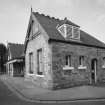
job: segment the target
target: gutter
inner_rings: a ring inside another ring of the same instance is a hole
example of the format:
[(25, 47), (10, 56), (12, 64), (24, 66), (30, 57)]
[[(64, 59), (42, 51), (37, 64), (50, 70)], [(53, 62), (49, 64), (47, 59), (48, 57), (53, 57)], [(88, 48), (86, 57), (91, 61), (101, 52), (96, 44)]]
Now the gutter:
[(55, 39), (49, 39), (48, 41), (49, 43), (53, 42), (57, 42), (60, 43), (58, 42), (63, 43), (75, 45), (78, 45), (83, 46), (92, 47), (96, 48), (105, 49), (105, 47), (94, 45), (92, 45), (81, 43), (73, 41), (72, 42), (68, 41), (61, 40)]

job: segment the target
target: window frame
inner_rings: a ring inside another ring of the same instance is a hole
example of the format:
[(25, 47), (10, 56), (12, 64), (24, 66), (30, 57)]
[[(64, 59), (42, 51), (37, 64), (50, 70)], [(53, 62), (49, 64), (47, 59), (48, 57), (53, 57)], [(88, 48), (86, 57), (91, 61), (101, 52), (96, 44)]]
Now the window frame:
[(104, 56), (102, 60), (103, 60), (102, 64), (103, 62), (102, 67), (103, 68), (105, 68), (105, 58)]
[(65, 64), (63, 68), (63, 70), (74, 70), (74, 67), (72, 65), (72, 56), (70, 55), (65, 55)]
[(65, 66), (71, 67), (72, 63), (71, 65), (72, 61), (71, 63), (72, 59), (71, 61), (71, 55), (66, 55), (65, 58)]
[(34, 67), (33, 60), (33, 52), (30, 52), (29, 55), (29, 74), (34, 74), (33, 65)]
[[(78, 27), (74, 26), (72, 28), (73, 33), (72, 31), (72, 35), (73, 37), (71, 38), (76, 39), (80, 39), (80, 29)], [(78, 29), (78, 38), (74, 38), (74, 28), (77, 29)]]
[[(66, 38), (66, 25), (64, 24), (58, 27), (58, 31), (60, 32), (62, 36)], [(64, 28), (64, 33), (59, 29)]]
[[(73, 26), (68, 24), (64, 24), (60, 26), (59, 25), (58, 30), (64, 38), (66, 38), (70, 36), (68, 35), (67, 34), (67, 28), (68, 26), (71, 27), (72, 31), (71, 29), (72, 33), (71, 31), (72, 35), (71, 34), (70, 39), (76, 40), (80, 40), (80, 31), (79, 27)], [(77, 29), (78, 29), (78, 38), (75, 38), (74, 35), (74, 28)], [(61, 28), (64, 27), (64, 33), (61, 32), (60, 28)]]
[(82, 56), (79, 56), (79, 66), (84, 66), (84, 58), (86, 57)]
[(85, 56), (81, 55), (83, 56), (79, 56), (79, 64), (78, 69), (87, 69), (87, 66), (85, 66)]
[[(43, 60), (43, 49), (41, 48), (39, 49), (37, 49), (37, 74), (35, 75), (43, 77), (44, 75), (44, 70), (42, 71), (40, 71), (39, 67), (40, 69), (39, 64), (40, 66), (39, 62), (40, 64), (39, 59), (39, 53), (41, 50), (41, 55), (42, 59), (41, 57), (42, 63), (41, 67), (42, 66), (44, 65)], [(44, 69), (44, 68), (43, 67), (43, 69)]]
[(71, 27), (71, 32), (72, 34), (70, 38), (73, 38), (73, 26), (68, 24), (65, 24), (66, 30), (65, 28), (66, 33), (65, 37), (66, 36), (65, 38), (69, 37), (69, 35), (67, 35), (67, 26)]

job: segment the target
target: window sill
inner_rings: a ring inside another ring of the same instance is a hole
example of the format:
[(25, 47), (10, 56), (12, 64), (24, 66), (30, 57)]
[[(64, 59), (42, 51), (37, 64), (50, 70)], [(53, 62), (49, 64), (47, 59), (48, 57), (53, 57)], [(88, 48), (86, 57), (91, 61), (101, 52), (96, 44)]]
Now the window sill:
[(37, 77), (44, 77), (44, 75), (40, 75), (36, 74)]
[(75, 68), (73, 67), (66, 66), (62, 68), (64, 69), (62, 70), (73, 70)]
[(79, 66), (78, 69), (87, 69), (87, 67), (85, 66)]
[(35, 77), (35, 74), (32, 74), (28, 73), (27, 76), (30, 77)]

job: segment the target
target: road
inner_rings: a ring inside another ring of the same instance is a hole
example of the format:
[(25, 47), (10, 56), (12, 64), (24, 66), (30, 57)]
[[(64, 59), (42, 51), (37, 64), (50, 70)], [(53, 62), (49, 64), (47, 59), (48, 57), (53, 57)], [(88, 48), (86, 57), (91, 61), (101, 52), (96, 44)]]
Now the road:
[(0, 105), (105, 105), (105, 100), (103, 101), (86, 101), (88, 102), (84, 101), (78, 101), (80, 102), (76, 101), (76, 102), (62, 103), (63, 104), (60, 103), (56, 104), (58, 103), (54, 104), (55, 103), (49, 103), (45, 104), (47, 103), (42, 103), (28, 102), (23, 100), (19, 98), (12, 92), (0, 81)]

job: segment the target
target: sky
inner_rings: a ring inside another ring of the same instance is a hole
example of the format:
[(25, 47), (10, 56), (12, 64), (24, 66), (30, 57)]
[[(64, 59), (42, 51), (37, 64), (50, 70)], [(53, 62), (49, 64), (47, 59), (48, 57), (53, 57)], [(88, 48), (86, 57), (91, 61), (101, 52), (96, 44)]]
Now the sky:
[(105, 0), (0, 0), (0, 43), (2, 43), (6, 44), (7, 42), (18, 43), (24, 43), (28, 25), (30, 15), (31, 11), (31, 5), (33, 9), (33, 11), (46, 14), (57, 18), (63, 19), (66, 17), (73, 22), (79, 25), (81, 29), (95, 37), (105, 43)]

